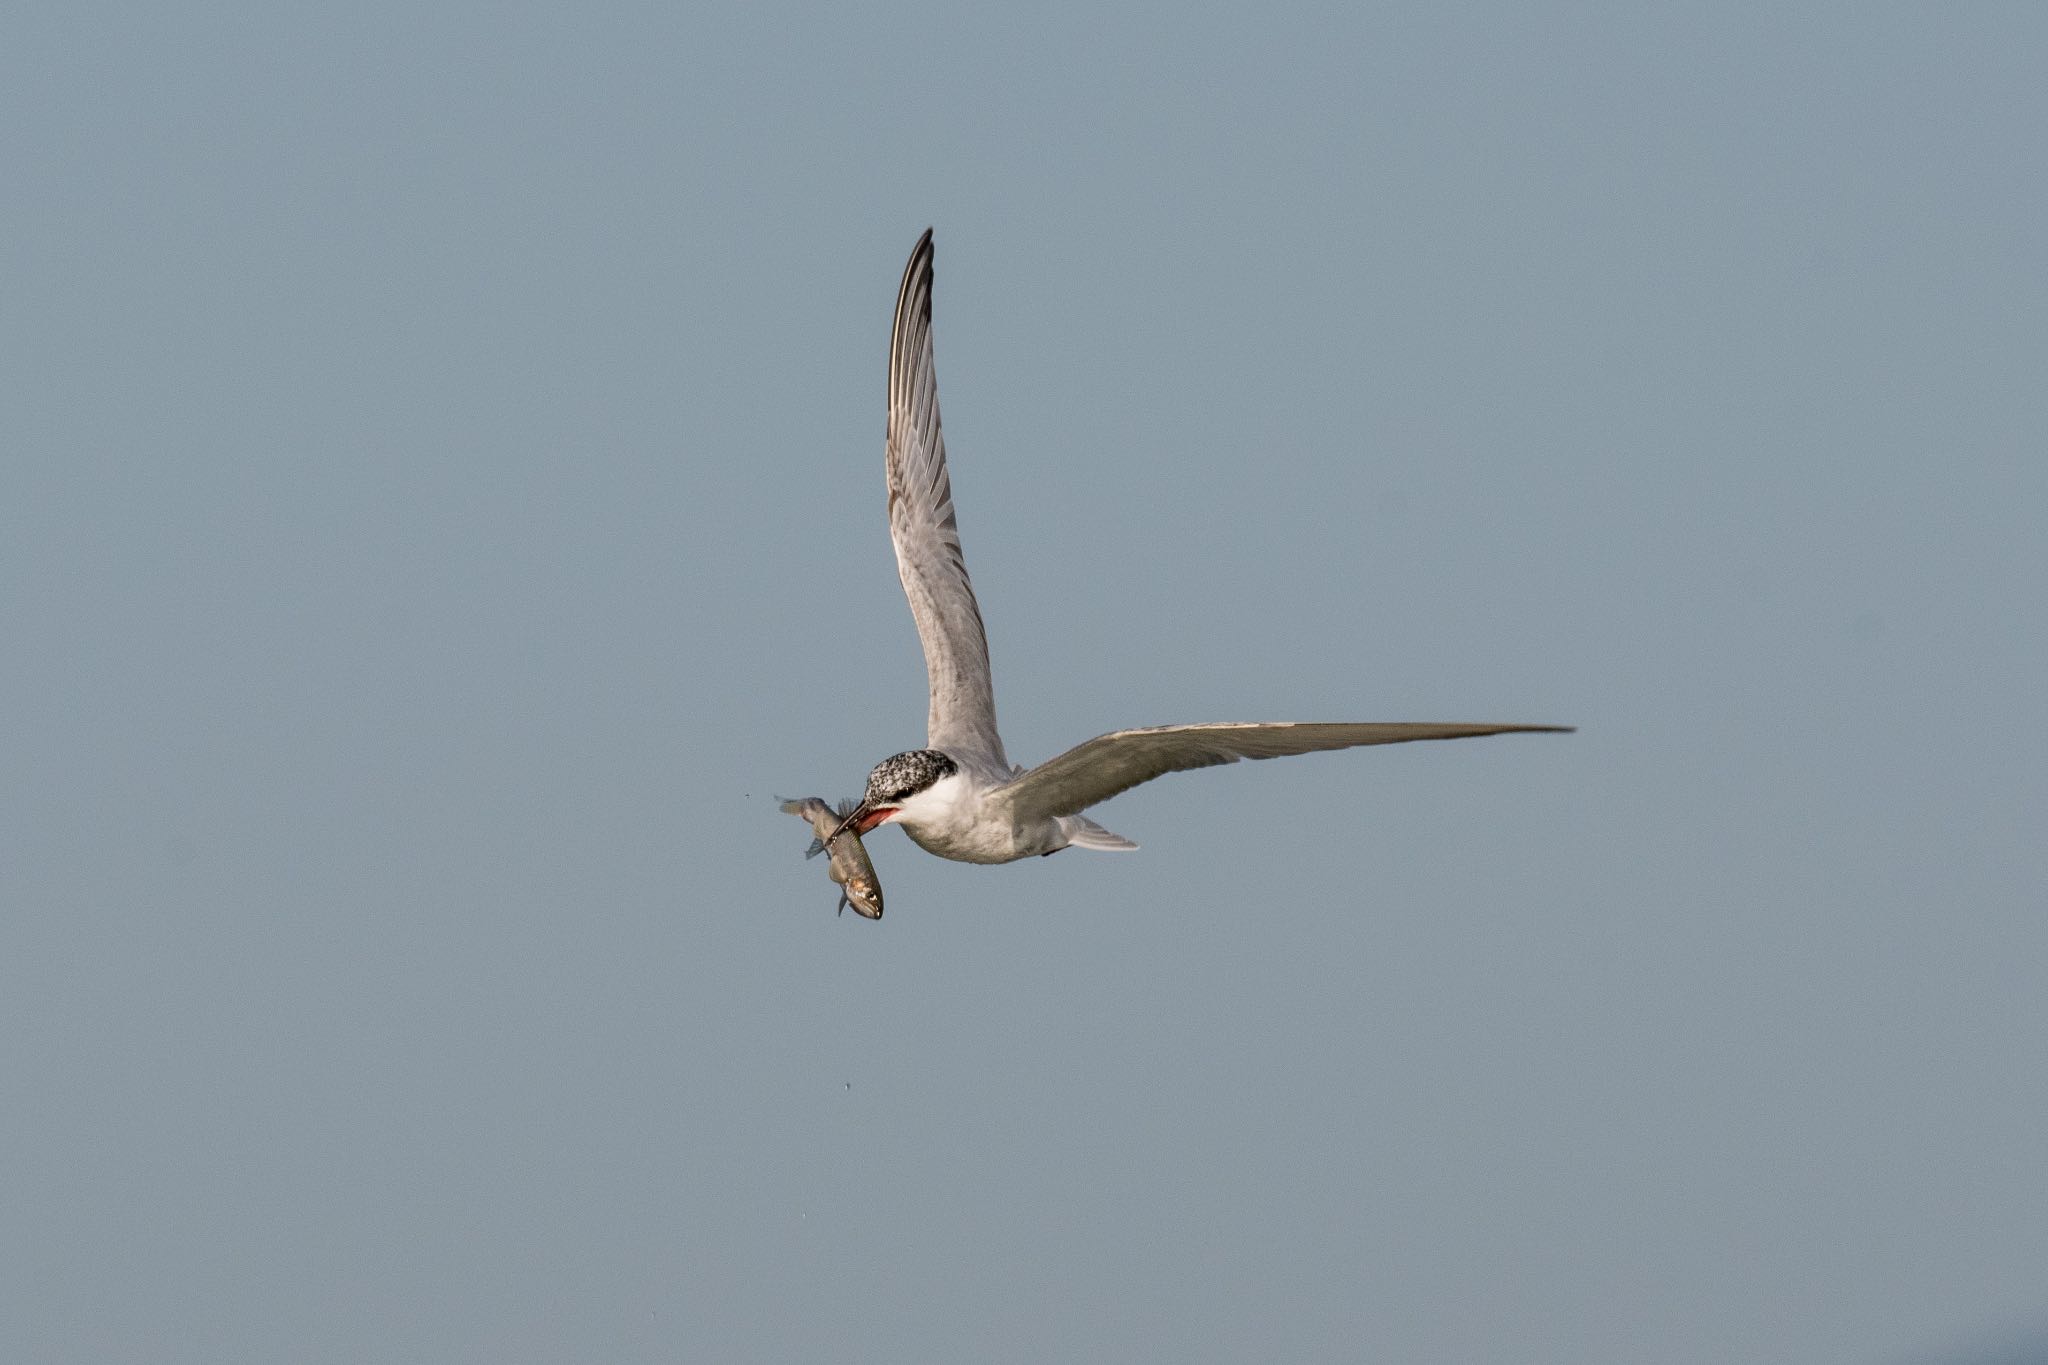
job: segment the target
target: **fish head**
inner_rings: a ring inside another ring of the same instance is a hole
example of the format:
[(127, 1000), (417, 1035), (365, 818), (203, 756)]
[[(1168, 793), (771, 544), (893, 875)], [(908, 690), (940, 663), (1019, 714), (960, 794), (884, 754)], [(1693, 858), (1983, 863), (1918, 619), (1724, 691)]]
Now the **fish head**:
[(842, 887), (842, 903), (851, 905), (859, 915), (871, 919), (880, 919), (883, 913), (883, 904), (881, 891), (876, 879), (869, 874), (855, 873), (847, 878)]

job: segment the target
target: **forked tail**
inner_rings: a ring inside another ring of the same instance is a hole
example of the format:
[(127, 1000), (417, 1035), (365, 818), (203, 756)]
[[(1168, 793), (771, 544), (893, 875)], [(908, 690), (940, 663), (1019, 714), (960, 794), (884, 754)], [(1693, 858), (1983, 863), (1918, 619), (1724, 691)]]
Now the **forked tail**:
[(1084, 816), (1061, 817), (1070, 846), (1100, 851), (1133, 851), (1140, 847), (1136, 843), (1109, 831)]

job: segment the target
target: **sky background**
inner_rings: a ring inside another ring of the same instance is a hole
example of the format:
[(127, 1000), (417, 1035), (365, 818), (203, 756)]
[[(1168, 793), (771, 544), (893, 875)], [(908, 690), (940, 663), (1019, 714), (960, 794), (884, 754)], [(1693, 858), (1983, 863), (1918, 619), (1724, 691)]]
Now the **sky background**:
[[(1633, 7), (396, 5), (44, 5), (10, 18), (0, 76), (0, 1357), (41, 1362), (1468, 1360), (1932, 1365), (2048, 1356), (2048, 642), (2048, 176), (2038, 6)], [(1123, 725), (1236, 718), (1573, 722), (1581, 732), (1319, 756), (1167, 778), (1096, 812), (1144, 851), (972, 868), (875, 836), (887, 918), (833, 917), (833, 891), (776, 796), (855, 794), (875, 760), (923, 742), (924, 674), (883, 525), (883, 375), (898, 273), (923, 228), (937, 227), (936, 354), (964, 544), (989, 627), (1006, 740), (1020, 762)]]

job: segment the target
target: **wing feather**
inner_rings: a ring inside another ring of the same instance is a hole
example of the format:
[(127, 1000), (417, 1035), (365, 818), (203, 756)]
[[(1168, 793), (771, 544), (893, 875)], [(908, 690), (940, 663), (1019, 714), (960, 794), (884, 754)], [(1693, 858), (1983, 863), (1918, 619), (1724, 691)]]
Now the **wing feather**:
[(978, 757), (1002, 770), (1008, 767), (997, 730), (985, 630), (964, 561), (950, 486), (937, 396), (931, 330), (933, 235), (927, 228), (910, 257), (899, 291), (890, 349), (886, 459), (889, 523), (901, 581), (921, 639), (929, 683), (928, 745), (957, 754)]
[(1458, 723), (1366, 723), (1226, 722), (1120, 730), (1091, 739), (1028, 771), (991, 793), (991, 801), (1007, 805), (1013, 818), (1021, 822), (1075, 814), (1146, 781), (1174, 772), (1236, 762), (1363, 746), (1523, 732), (1570, 732), (1571, 726)]

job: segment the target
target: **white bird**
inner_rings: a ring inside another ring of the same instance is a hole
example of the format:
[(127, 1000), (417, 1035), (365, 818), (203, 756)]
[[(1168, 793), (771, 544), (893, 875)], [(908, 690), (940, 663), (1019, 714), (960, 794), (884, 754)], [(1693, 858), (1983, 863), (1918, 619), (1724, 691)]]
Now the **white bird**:
[(985, 631), (964, 559), (953, 506), (938, 405), (931, 332), (932, 234), (926, 230), (908, 260), (896, 305), (889, 362), (886, 467), (889, 523), (901, 580), (923, 645), (930, 695), (927, 747), (891, 755), (872, 769), (863, 798), (843, 822), (865, 834), (883, 823), (897, 823), (916, 844), (938, 856), (974, 863), (1001, 863), (1071, 847), (1130, 851), (1138, 846), (1084, 817), (1081, 812), (1132, 787), (1167, 773), (1238, 761), (1371, 745), (1531, 731), (1569, 732), (1565, 726), (1461, 723), (1356, 723), (1226, 722), (1127, 729), (1101, 735), (1029, 770), (1009, 764), (997, 728)]

